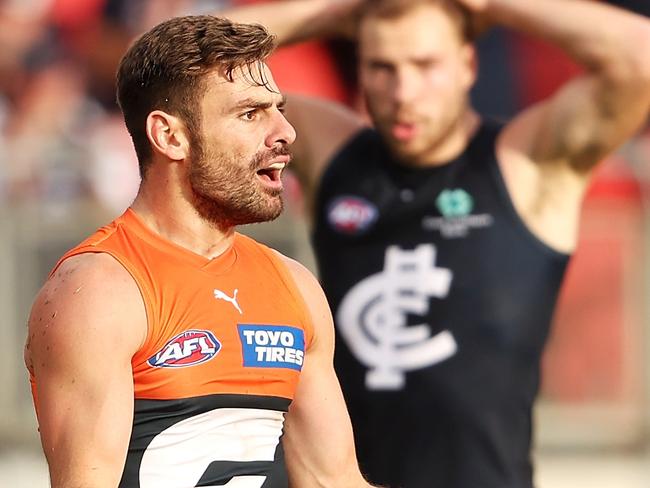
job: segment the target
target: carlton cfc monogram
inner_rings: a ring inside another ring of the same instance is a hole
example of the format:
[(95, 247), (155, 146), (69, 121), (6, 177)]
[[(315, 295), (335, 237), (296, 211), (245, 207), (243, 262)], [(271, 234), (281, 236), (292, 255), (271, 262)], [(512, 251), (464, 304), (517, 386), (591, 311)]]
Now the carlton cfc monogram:
[(445, 298), (448, 294), (452, 278), (451, 270), (435, 266), (436, 248), (430, 244), (421, 244), (414, 250), (405, 250), (395, 246), (387, 247), (383, 271), (366, 278), (353, 287), (343, 299), (337, 315), (340, 331), (350, 349), (359, 361), (370, 368), (366, 375), (366, 387), (371, 390), (400, 389), (404, 386), (406, 371), (432, 366), (454, 355), (458, 347), (451, 331), (445, 330), (432, 336), (429, 325), (422, 323), (407, 327), (407, 314), (424, 315), (428, 312), (430, 297)]

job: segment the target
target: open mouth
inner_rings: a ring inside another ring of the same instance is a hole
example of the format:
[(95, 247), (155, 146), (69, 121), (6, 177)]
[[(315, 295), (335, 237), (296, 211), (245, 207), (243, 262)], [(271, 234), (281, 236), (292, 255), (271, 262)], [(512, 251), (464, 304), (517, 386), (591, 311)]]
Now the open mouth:
[(276, 184), (281, 182), (281, 175), (284, 168), (286, 166), (285, 163), (275, 163), (267, 167), (261, 169), (257, 171), (257, 175), (264, 181), (270, 183), (274, 183)]
[(394, 138), (400, 141), (405, 142), (410, 140), (414, 138), (417, 133), (417, 127), (414, 123), (398, 122), (391, 127), (391, 132)]

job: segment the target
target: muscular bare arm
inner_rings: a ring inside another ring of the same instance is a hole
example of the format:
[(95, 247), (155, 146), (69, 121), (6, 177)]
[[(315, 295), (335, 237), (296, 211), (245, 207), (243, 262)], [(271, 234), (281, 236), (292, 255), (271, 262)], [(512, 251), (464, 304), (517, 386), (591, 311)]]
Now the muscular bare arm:
[(650, 21), (632, 13), (591, 0), (540, 0), (525, 2), (518, 0), (457, 0), (462, 4), (490, 18), (493, 22), (508, 26), (558, 45), (584, 67), (586, 74), (566, 84), (552, 97), (524, 111), (508, 125), (499, 142), (499, 156), (506, 181), (516, 207), (533, 232), (552, 246), (565, 251), (571, 250), (575, 242), (580, 204), (591, 171), (597, 163), (631, 136), (647, 118), (650, 102)]
[(334, 334), (332, 318), (326, 299), (319, 285), (311, 273), (295, 261), (285, 258), (288, 266), (303, 295), (311, 314), (314, 325), (314, 338), (308, 350), (296, 394), (286, 418), (283, 440), (291, 488), (339, 487), (354, 488), (366, 488), (370, 486), (363, 478), (359, 471), (356, 459), (352, 429), (338, 381), (333, 368)]
[(115, 488), (121, 477), (131, 430), (133, 411), (133, 381), (131, 369), (131, 357), (143, 341), (146, 333), (146, 316), (143, 303), (135, 282), (122, 266), (107, 254), (83, 254), (66, 260), (46, 283), (35, 300), (28, 324), (28, 336), (25, 348), (25, 361), (36, 382), (35, 401), (42, 444), (49, 468), (52, 488)]

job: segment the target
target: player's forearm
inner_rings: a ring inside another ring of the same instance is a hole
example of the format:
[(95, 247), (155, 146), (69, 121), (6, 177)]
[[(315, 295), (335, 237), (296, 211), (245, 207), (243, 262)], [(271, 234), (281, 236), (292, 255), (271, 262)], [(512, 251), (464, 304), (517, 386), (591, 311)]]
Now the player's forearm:
[[(589, 0), (486, 0), (484, 4), (485, 14), (495, 22), (549, 41), (558, 45), (589, 71), (617, 76), (624, 75), (634, 75), (640, 70), (647, 72), (650, 68), (650, 58), (647, 53), (650, 48), (650, 21), (643, 17), (616, 7)], [(471, 3), (480, 3), (482, 0), (462, 0)]]
[[(110, 403), (124, 397), (120, 389), (111, 389), (112, 398), (108, 401), (99, 400), (99, 404), (92, 401), (85, 402), (76, 395), (51, 395), (52, 381), (48, 382), (44, 380), (39, 385), (39, 403), (38, 416), (42, 447), (47, 461), (52, 488), (115, 488), (119, 483), (124, 469), (131, 429), (133, 397), (132, 388), (128, 384), (123, 391), (131, 392), (130, 403), (119, 402), (117, 406)], [(75, 375), (75, 384), (82, 383), (87, 396), (96, 399), (102, 393), (78, 379), (80, 375)], [(115, 382), (115, 374), (110, 381)]]
[(216, 15), (227, 17), (237, 22), (252, 23), (258, 23), (267, 27), (277, 38), (280, 45), (295, 43), (315, 38), (337, 36), (345, 34), (354, 14), (364, 0), (285, 0), (277, 2), (249, 5), (217, 12)]
[(52, 481), (50, 485), (51, 488), (115, 488), (119, 484), (119, 480), (113, 480), (99, 479), (95, 477), (90, 478), (79, 478), (67, 479), (63, 481), (57, 482)]
[(121, 475), (121, 469), (108, 468), (97, 463), (90, 465), (82, 466), (72, 458), (55, 464), (50, 463), (50, 476), (51, 488), (115, 488), (119, 483)]
[[(43, 439), (43, 448), (48, 464), (51, 488), (115, 488), (119, 483), (124, 466), (125, 452), (111, 450), (106, 452), (103, 445), (99, 447), (93, 445), (86, 439), (81, 439), (73, 433), (61, 433), (58, 441)], [(92, 427), (87, 426), (88, 435), (92, 435)], [(105, 444), (111, 444), (108, 439)]]
[[(306, 472), (299, 475), (289, 472), (289, 488), (324, 487), (337, 487), (360, 488), (386, 488), (382, 486), (371, 484), (361, 475), (357, 467), (346, 466), (343, 464), (339, 464), (336, 471), (327, 475), (320, 472)], [(354, 452), (351, 452), (351, 459), (356, 459)]]

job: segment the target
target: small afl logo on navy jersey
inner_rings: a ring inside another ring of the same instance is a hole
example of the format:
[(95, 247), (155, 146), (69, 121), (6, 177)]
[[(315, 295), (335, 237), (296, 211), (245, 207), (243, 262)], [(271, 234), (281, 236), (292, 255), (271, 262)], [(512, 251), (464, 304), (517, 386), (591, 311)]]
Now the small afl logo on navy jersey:
[(173, 368), (193, 366), (208, 361), (217, 355), (222, 346), (211, 331), (203, 330), (196, 330), (192, 329), (181, 333), (172, 338), (161, 350), (148, 360), (148, 364), (153, 367)]
[(379, 212), (375, 205), (363, 198), (355, 196), (343, 196), (337, 198), (330, 203), (327, 210), (327, 218), (331, 226), (337, 231), (348, 234), (360, 234), (366, 231), (377, 220)]

